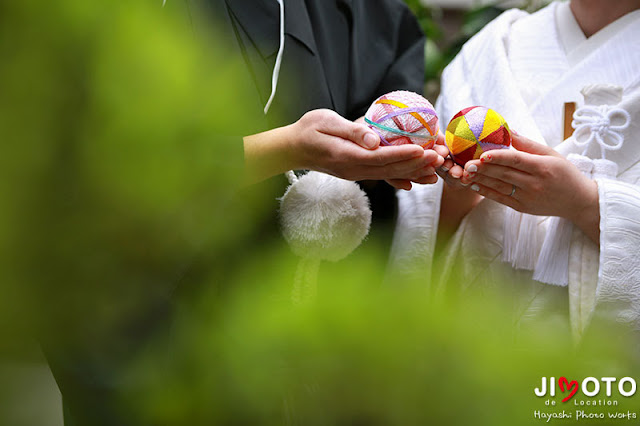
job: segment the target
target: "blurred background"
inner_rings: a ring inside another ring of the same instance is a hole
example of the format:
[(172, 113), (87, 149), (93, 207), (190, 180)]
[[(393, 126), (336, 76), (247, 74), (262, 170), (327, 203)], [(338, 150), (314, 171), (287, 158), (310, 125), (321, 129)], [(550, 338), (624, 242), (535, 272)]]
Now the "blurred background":
[(435, 100), (439, 93), (439, 78), (443, 69), (455, 56), (466, 41), (502, 12), (507, 9), (516, 7), (533, 12), (550, 3), (552, 0), (506, 0), (502, 1), (488, 0), (405, 0), (418, 19), (427, 37), (425, 50), (426, 80), (425, 95), (428, 99)]
[[(0, 425), (62, 425), (61, 385), (72, 395), (77, 391), (70, 383), (55, 382), (50, 371), (72, 367), (82, 376), (85, 367), (79, 360), (65, 360), (65, 347), (112, 368), (86, 377), (105, 387), (97, 400), (86, 399), (85, 412), (99, 417), (100, 398), (113, 398), (112, 388), (131, 389), (111, 402), (139, 421), (131, 424), (180, 425), (220, 424), (385, 425), (521, 425), (537, 423), (533, 410), (552, 410), (532, 393), (543, 377), (627, 376), (638, 370), (625, 333), (598, 330), (578, 348), (573, 348), (566, 331), (514, 320), (508, 290), (433, 301), (419, 282), (389, 288), (376, 285), (385, 274), (387, 248), (371, 244), (326, 272), (316, 304), (296, 308), (290, 304), (291, 270), (297, 267), (289, 254), (267, 246), (245, 257), (246, 247), (260, 245), (255, 228), (262, 215), (260, 195), (236, 196), (239, 164), (229, 160), (238, 152), (223, 136), (212, 147), (209, 136), (251, 131), (243, 116), (243, 88), (231, 84), (240, 63), (225, 54), (224, 46), (203, 46), (194, 40), (189, 23), (157, 2), (114, 0), (106, 3), (65, 0), (56, 2), (0, 0), (0, 138), (0, 414)], [(537, 10), (545, 1), (499, 2), (406, 0), (427, 34), (425, 94), (435, 101), (440, 73), (465, 41), (508, 6)], [(156, 323), (169, 311), (178, 313), (168, 333)], [(622, 400), (619, 412), (634, 406)], [(133, 358), (119, 348), (135, 349)]]

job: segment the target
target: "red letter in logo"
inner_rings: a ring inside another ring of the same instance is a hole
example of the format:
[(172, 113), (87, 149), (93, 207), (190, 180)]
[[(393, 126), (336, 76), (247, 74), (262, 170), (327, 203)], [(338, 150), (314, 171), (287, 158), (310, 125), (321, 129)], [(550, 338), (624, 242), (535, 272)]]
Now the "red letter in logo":
[(566, 402), (574, 396), (577, 391), (579, 386), (578, 382), (574, 380), (570, 382), (568, 380), (566, 377), (561, 377), (558, 381), (559, 387), (564, 394), (565, 390), (565, 385), (567, 391), (570, 391), (570, 394), (562, 400), (562, 402)]

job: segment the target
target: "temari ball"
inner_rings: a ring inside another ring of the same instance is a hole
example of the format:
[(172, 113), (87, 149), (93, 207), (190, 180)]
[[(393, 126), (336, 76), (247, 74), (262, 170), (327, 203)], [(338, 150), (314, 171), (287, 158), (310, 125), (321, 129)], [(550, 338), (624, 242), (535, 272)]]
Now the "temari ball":
[(382, 145), (398, 145), (411, 143), (419, 145), (426, 149), (431, 148), (435, 142), (438, 132), (438, 118), (432, 104), (422, 96), (416, 93), (408, 91), (395, 91), (384, 95), (374, 101), (365, 115), (365, 121), (369, 127), (375, 131), (380, 137)]
[(511, 134), (507, 123), (503, 117), (494, 110), (480, 106), (473, 106), (462, 110), (456, 114), (447, 126), (445, 137), (446, 143), (454, 162), (464, 167), (468, 161), (480, 158), (483, 152), (495, 149), (508, 148), (511, 144)]

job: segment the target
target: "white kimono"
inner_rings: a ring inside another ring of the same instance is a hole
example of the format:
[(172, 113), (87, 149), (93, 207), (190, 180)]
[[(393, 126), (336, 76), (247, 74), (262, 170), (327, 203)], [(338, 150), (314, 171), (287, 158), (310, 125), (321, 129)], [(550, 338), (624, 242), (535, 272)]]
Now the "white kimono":
[[(585, 105), (580, 91), (587, 85), (604, 83), (622, 88), (622, 102), (602, 109), (604, 120), (608, 111), (623, 109), (628, 115), (626, 126), (614, 125), (599, 130), (606, 140), (612, 135), (625, 141), (619, 150), (606, 150), (605, 157), (618, 165), (607, 179), (595, 174), (600, 200), (600, 243), (598, 247), (577, 229), (571, 230), (565, 247), (568, 288), (542, 284), (534, 280), (530, 265), (505, 263), (505, 222), (510, 215), (520, 221), (523, 216), (489, 199), (482, 200), (463, 220), (447, 248), (441, 272), (430, 283), (443, 184), (419, 186), (409, 192), (398, 192), (399, 214), (391, 258), (392, 272), (423, 276), (433, 291), (443, 290), (453, 274), (463, 286), (490, 285), (494, 282), (507, 279), (520, 294), (518, 306), (514, 307), (515, 316), (525, 316), (551, 301), (564, 300), (564, 311), (569, 313), (574, 337), (580, 338), (598, 303), (617, 301), (615, 315), (629, 321), (640, 319), (640, 10), (627, 14), (588, 39), (583, 35), (566, 3), (554, 3), (532, 15), (519, 10), (506, 11), (469, 41), (443, 74), (441, 95), (436, 105), (442, 128), (460, 109), (475, 105), (490, 107), (503, 115), (512, 129), (531, 139), (549, 145), (564, 155), (583, 154), (591, 158), (601, 158), (602, 149), (595, 142), (587, 146), (578, 142), (575, 136), (562, 141), (564, 102), (576, 102), (580, 108)], [(530, 228), (511, 243), (516, 246), (528, 244), (536, 264), (552, 218), (529, 216)], [(596, 134), (602, 122), (582, 127)]]

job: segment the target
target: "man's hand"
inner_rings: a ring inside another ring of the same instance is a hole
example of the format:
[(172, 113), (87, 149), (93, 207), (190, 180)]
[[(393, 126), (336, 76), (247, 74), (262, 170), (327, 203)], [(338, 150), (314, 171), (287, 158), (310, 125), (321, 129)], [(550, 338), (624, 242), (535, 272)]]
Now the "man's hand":
[(438, 164), (439, 156), (434, 150), (425, 150), (418, 145), (380, 146), (379, 136), (365, 125), (347, 120), (331, 110), (314, 110), (306, 114), (294, 124), (244, 138), (245, 154), (245, 161), (251, 181), (257, 181), (293, 169), (306, 169), (319, 171), (350, 180), (393, 180), (428, 181), (435, 178), (435, 170), (433, 163)]

